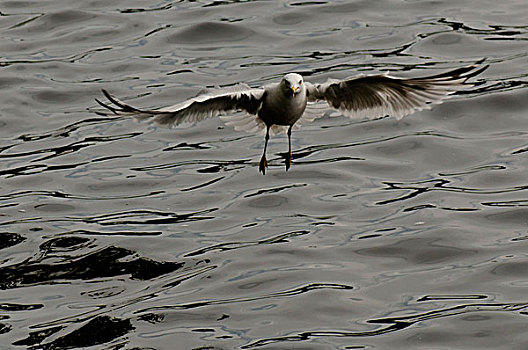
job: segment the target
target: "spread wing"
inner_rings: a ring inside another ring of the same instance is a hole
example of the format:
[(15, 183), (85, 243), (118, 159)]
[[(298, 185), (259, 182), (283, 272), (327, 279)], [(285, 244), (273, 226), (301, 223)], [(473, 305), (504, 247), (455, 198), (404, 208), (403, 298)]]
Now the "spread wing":
[(181, 123), (192, 123), (223, 114), (236, 111), (241, 111), (246, 112), (243, 121), (246, 128), (238, 128), (244, 130), (254, 128), (256, 124), (260, 121), (256, 115), (261, 107), (265, 96), (265, 90), (262, 88), (252, 88), (245, 84), (238, 84), (234, 86), (220, 89), (216, 89), (170, 107), (150, 110), (148, 109), (139, 109), (123, 102), (113, 96), (105, 90), (101, 90), (109, 102), (104, 103), (97, 99), (97, 103), (104, 107), (110, 112), (117, 115), (134, 117), (139, 120), (150, 119), (159, 124), (169, 126), (177, 125)]
[[(467, 80), (484, 71), (488, 66), (482, 66), (482, 60), (476, 64), (460, 68), (440, 74), (426, 77), (405, 79), (391, 76), (386, 74), (357, 76), (343, 80), (330, 80), (323, 84), (311, 84), (306, 82), (309, 102), (325, 101), (332, 108), (344, 114), (354, 118), (362, 118), (367, 117), (372, 119), (382, 117), (386, 115), (392, 115), (399, 119), (416, 111), (430, 109), (432, 105), (441, 103), (452, 94), (468, 85)], [(319, 103), (314, 105), (320, 107)]]

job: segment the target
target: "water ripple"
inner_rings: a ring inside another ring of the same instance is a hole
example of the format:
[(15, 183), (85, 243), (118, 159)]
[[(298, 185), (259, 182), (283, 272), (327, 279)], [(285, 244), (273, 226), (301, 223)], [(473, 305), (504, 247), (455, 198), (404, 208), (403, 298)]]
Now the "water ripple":
[(414, 198), (428, 192), (437, 191), (453, 192), (462, 193), (482, 195), (497, 194), (513, 192), (519, 192), (528, 189), (528, 185), (516, 186), (507, 188), (495, 189), (482, 189), (465, 187), (447, 186), (452, 182), (446, 179), (435, 179), (423, 181), (402, 183), (400, 182), (384, 182), (385, 188), (381, 189), (390, 191), (395, 190), (404, 190), (407, 194), (391, 199), (376, 202), (377, 205), (386, 205), (395, 202), (404, 201), (411, 198)]
[(248, 302), (258, 300), (263, 300), (273, 298), (278, 298), (295, 296), (301, 294), (303, 294), (315, 290), (327, 289), (336, 290), (351, 290), (354, 288), (349, 285), (329, 283), (311, 283), (293, 289), (252, 297), (231, 298), (227, 299), (213, 300), (199, 301), (187, 303), (149, 308), (137, 311), (136, 313), (142, 313), (163, 310), (194, 309), (214, 305), (223, 305), (227, 304)]
[(31, 162), (42, 161), (78, 151), (83, 148), (95, 145), (99, 143), (115, 141), (134, 137), (141, 134), (137, 132), (125, 134), (99, 137), (91, 136), (78, 141), (76, 141), (66, 145), (24, 152), (3, 154), (0, 154), (0, 159), (4, 158), (5, 159), (23, 157), (45, 153), (52, 153), (43, 157), (31, 160)]
[(55, 130), (38, 133), (33, 133), (23, 134), (17, 137), (17, 139), (27, 142), (30, 141), (38, 141), (50, 138), (65, 138), (70, 136), (72, 132), (78, 131), (80, 129), (86, 126), (91, 126), (106, 123), (110, 121), (114, 121), (119, 120), (124, 118), (120, 117), (106, 117), (104, 118), (90, 118), (79, 121), (59, 128)]
[(240, 347), (246, 349), (257, 348), (271, 344), (286, 343), (304, 341), (315, 338), (338, 337), (368, 337), (377, 336), (403, 330), (420, 322), (463, 314), (469, 313), (492, 312), (522, 312), (528, 307), (528, 303), (484, 303), (480, 304), (466, 304), (448, 308), (421, 313), (407, 316), (368, 320), (367, 323), (376, 324), (387, 324), (389, 325), (370, 331), (316, 331), (308, 331), (286, 336), (261, 339)]
[(216, 211), (217, 208), (210, 209), (184, 214), (178, 214), (171, 212), (166, 212), (150, 210), (145, 210), (139, 209), (92, 216), (67, 216), (54, 218), (50, 217), (45, 218), (41, 217), (32, 217), (8, 221), (0, 222), (0, 226), (6, 226), (23, 223), (32, 222), (77, 222), (89, 224), (97, 224), (103, 226), (138, 225), (157, 224), (172, 224), (206, 220), (210, 220), (215, 217), (209, 216), (204, 216), (201, 214), (207, 214)]
[(136, 195), (103, 196), (100, 195), (94, 196), (83, 195), (66, 193), (62, 191), (32, 191), (28, 190), (26, 191), (21, 191), (3, 195), (0, 195), (0, 201), (7, 200), (17, 199), (25, 197), (38, 197), (61, 198), (68, 199), (85, 200), (89, 201), (125, 199), (140, 198), (155, 196), (166, 192), (162, 191), (154, 191), (149, 193)]
[(265, 239), (255, 241), (251, 242), (230, 242), (212, 245), (207, 247), (201, 248), (195, 251), (190, 252), (184, 255), (185, 257), (189, 257), (206, 254), (211, 251), (226, 251), (265, 244), (269, 244), (284, 243), (289, 242), (289, 238), (294, 238), (298, 236), (309, 234), (311, 231), (298, 231), (290, 232), (278, 235)]

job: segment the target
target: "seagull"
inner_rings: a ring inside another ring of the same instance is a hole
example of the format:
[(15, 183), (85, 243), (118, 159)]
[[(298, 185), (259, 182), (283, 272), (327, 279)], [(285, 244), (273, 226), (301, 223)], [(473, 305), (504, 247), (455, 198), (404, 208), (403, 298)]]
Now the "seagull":
[(326, 83), (318, 84), (305, 81), (301, 75), (296, 73), (287, 73), (280, 82), (268, 84), (261, 87), (254, 87), (241, 83), (229, 87), (219, 88), (203, 92), (195, 97), (169, 107), (154, 109), (140, 109), (123, 102), (106, 91), (101, 90), (108, 100), (107, 104), (95, 98), (95, 101), (107, 110), (98, 114), (128, 116), (141, 120), (149, 119), (161, 125), (172, 126), (184, 123), (193, 123), (212, 117), (219, 116), (227, 124), (237, 130), (266, 134), (263, 152), (259, 165), (259, 171), (265, 176), (267, 166), (266, 151), (270, 135), (286, 131), (288, 138), (288, 152), (285, 160), (286, 172), (292, 164), (291, 135), (292, 129), (327, 114), (323, 111), (338, 110), (339, 114), (355, 118), (379, 118), (390, 115), (400, 119), (415, 112), (430, 108), (435, 104), (440, 104), (451, 95), (465, 87), (478, 85), (466, 81), (487, 69), (489, 65), (482, 65), (484, 59), (473, 64), (435, 75), (413, 78), (403, 78), (391, 76), (387, 73), (355, 76), (341, 80), (329, 79)]

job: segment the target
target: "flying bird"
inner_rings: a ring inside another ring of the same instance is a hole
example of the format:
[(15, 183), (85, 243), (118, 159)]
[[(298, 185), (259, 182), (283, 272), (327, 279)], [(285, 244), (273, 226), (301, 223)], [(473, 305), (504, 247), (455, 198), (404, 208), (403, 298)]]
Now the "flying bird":
[[(104, 103), (96, 98), (96, 102), (107, 109), (106, 115), (110, 112), (116, 115), (134, 117), (139, 120), (150, 119), (159, 124), (169, 126), (195, 122), (220, 115), (226, 124), (247, 132), (265, 133), (264, 149), (259, 165), (259, 171), (265, 174), (267, 166), (266, 152), (270, 133), (286, 132), (288, 136), (288, 151), (285, 162), (286, 171), (290, 168), (292, 160), (291, 141), (292, 128), (325, 115), (324, 110), (337, 110), (341, 114), (354, 118), (368, 117), (372, 119), (392, 115), (399, 119), (414, 112), (431, 108), (433, 104), (439, 104), (455, 92), (473, 84), (466, 81), (479, 74), (489, 67), (482, 60), (476, 63), (440, 74), (416, 78), (399, 78), (386, 74), (361, 75), (339, 80), (330, 79), (326, 83), (316, 84), (305, 81), (300, 74), (287, 73), (280, 82), (268, 84), (261, 87), (254, 87), (241, 83), (232, 86), (210, 90), (173, 106), (156, 109), (140, 109), (123, 102), (106, 91), (101, 90), (109, 102)], [(244, 113), (233, 113), (237, 111)]]

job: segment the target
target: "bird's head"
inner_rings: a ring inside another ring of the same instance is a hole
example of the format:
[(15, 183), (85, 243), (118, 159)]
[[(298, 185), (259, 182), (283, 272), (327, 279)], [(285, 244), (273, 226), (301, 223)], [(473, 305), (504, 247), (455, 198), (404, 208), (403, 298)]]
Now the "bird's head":
[(303, 79), (301, 75), (294, 73), (290, 73), (285, 75), (281, 82), (282, 88), (286, 96), (293, 98), (297, 95), (301, 93), (304, 89)]

